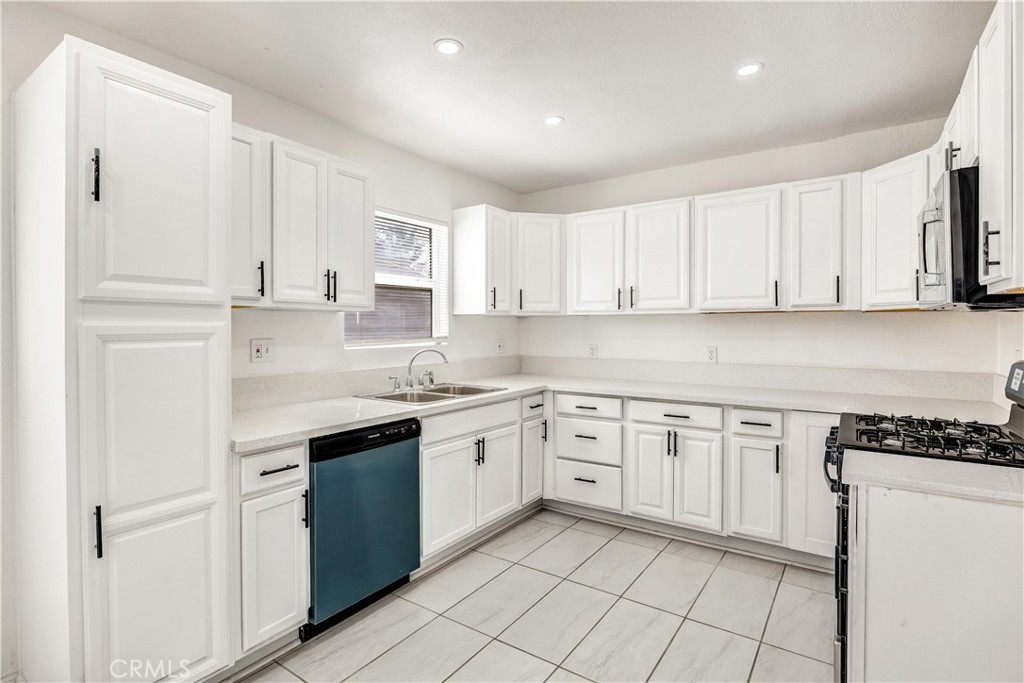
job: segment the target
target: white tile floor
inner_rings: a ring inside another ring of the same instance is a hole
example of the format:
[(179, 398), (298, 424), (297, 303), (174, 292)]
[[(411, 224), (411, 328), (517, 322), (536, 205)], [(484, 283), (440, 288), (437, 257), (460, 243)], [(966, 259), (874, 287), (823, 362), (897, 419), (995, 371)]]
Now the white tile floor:
[(245, 683), (385, 681), (830, 681), (834, 608), (830, 575), (637, 532), (544, 510), (422, 580), (410, 584), (248, 678)]

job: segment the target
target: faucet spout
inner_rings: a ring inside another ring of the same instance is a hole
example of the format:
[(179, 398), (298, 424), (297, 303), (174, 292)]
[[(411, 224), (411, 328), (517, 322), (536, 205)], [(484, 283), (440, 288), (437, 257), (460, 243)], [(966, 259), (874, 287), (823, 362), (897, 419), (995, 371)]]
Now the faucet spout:
[(415, 387), (412, 372), (412, 367), (415, 360), (421, 355), (425, 353), (432, 352), (440, 355), (445, 364), (449, 364), (449, 361), (444, 353), (438, 349), (434, 348), (425, 348), (415, 353), (409, 361), (407, 369), (406, 382), (407, 387), (411, 389)]

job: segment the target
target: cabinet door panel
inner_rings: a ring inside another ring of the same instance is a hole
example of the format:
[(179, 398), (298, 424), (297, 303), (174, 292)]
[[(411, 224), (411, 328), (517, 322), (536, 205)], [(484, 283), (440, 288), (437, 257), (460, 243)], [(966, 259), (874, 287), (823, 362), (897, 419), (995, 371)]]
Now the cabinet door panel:
[(787, 450), (786, 489), (787, 547), (828, 557), (833, 556), (835, 540), (835, 499), (822, 474), (822, 459), (824, 455), (825, 443), (831, 428), (839, 424), (839, 415), (793, 412), (791, 420), (791, 445)]
[(733, 438), (731, 444), (731, 489), (730, 493), (731, 501), (730, 532), (736, 535), (771, 541), (782, 541), (782, 481), (780, 472), (776, 470), (777, 461), (781, 465), (781, 445), (776, 442), (762, 440)]
[[(85, 52), (79, 54), (79, 142), (76, 189), (82, 230), (80, 242), (81, 296), (91, 299), (117, 299), (199, 303), (223, 301), (226, 295), (226, 256), (229, 221), (231, 104), (228, 96), (141, 63)], [(99, 149), (99, 198), (92, 197), (95, 149)]]
[(957, 124), (956, 129), (959, 137), (953, 141), (961, 148), (957, 155), (955, 167), (960, 168), (976, 165), (978, 161), (978, 125), (979, 121), (978, 80), (978, 48), (976, 47), (973, 53), (963, 82), (961, 87), (957, 110)]
[(622, 309), (624, 220), (624, 212), (618, 211), (599, 214), (586, 214), (569, 217), (568, 249), (570, 264), (570, 303), (573, 313), (598, 312), (614, 312)]
[(629, 290), (628, 303), (631, 310), (686, 310), (689, 306), (690, 268), (690, 222), (691, 200), (684, 200), (634, 208), (627, 212), (625, 256), (625, 278)]
[(547, 419), (535, 419), (522, 423), (522, 504), (525, 505), (541, 497), (543, 492), (543, 465), (544, 445), (546, 440), (547, 426)]
[(512, 313), (512, 273), (513, 269), (512, 248), (512, 217), (510, 213), (487, 206), (487, 286), (490, 305), (488, 311), (492, 313)]
[(332, 271), (331, 305), (346, 310), (372, 310), (374, 303), (374, 276), (375, 258), (374, 235), (374, 192), (372, 176), (367, 170), (351, 164), (332, 161), (329, 166), (329, 200), (327, 218), (327, 268)]
[(328, 161), (322, 153), (287, 142), (275, 140), (273, 144), (273, 288), (275, 301), (311, 304), (326, 304), (326, 260)]
[(779, 308), (778, 282), (779, 278), (780, 245), (781, 191), (772, 189), (696, 198), (699, 265), (700, 310), (766, 310)]
[(563, 260), (562, 237), (563, 229), (561, 216), (529, 214), (518, 214), (516, 218), (518, 289), (518, 311), (525, 313), (559, 313), (562, 308), (562, 291), (563, 287), (562, 266)]
[(303, 519), (305, 515), (304, 485), (259, 497), (241, 504), (242, 650), (249, 650), (288, 630), (305, 622), (307, 618), (309, 570), (308, 565), (308, 535)]
[(677, 455), (674, 459), (674, 476), (675, 498), (673, 517), (677, 522), (693, 527), (716, 532), (722, 532), (723, 483), (722, 478), (722, 435), (686, 430), (676, 430), (676, 445)]
[(477, 467), (477, 505), (476, 526), (480, 527), (517, 509), (520, 501), (520, 458), (519, 427), (511, 426), (482, 434), (484, 459)]
[(423, 450), (422, 455), (422, 553), (427, 556), (472, 532), (475, 527), (476, 493), (476, 453), (475, 438), (467, 438), (449, 444)]
[(263, 133), (235, 125), (232, 137), (231, 238), (229, 282), (231, 296), (245, 305), (252, 305), (264, 299), (270, 280), (270, 266), (269, 195), (270, 191), (269, 162), (269, 143)]
[(627, 456), (627, 475), (629, 483), (628, 496), (628, 512), (664, 519), (672, 519), (673, 491), (673, 480), (672, 476), (673, 458), (671, 453), (672, 439), (672, 430), (665, 428), (632, 426), (630, 430), (629, 449)]
[(842, 308), (841, 283), (843, 273), (844, 209), (843, 182), (839, 179), (818, 182), (794, 183), (788, 187), (787, 219), (789, 226), (790, 251), (789, 306), (795, 308)]

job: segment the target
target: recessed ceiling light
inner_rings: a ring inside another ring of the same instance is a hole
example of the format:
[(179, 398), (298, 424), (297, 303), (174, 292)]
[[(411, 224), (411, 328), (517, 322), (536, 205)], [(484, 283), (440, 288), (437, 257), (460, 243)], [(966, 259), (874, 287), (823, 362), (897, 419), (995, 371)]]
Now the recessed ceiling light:
[(557, 115), (552, 115), (544, 118), (543, 121), (546, 125), (553, 126), (562, 124), (565, 120), (563, 116)]
[(764, 68), (764, 64), (759, 62), (752, 62), (741, 66), (737, 71), (738, 76), (750, 76), (759, 72)]
[(449, 38), (438, 39), (434, 44), (434, 49), (441, 53), (448, 55), (455, 54), (462, 50), (463, 46), (459, 41)]

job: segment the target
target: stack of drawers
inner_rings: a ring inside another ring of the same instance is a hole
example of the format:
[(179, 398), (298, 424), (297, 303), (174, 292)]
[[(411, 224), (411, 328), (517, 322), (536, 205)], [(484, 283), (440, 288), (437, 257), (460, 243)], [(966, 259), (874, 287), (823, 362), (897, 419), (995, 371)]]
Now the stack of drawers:
[(622, 465), (623, 443), (622, 429), (623, 399), (569, 394), (557, 394), (555, 400), (555, 454), (556, 494), (559, 499), (616, 511), (622, 511)]

